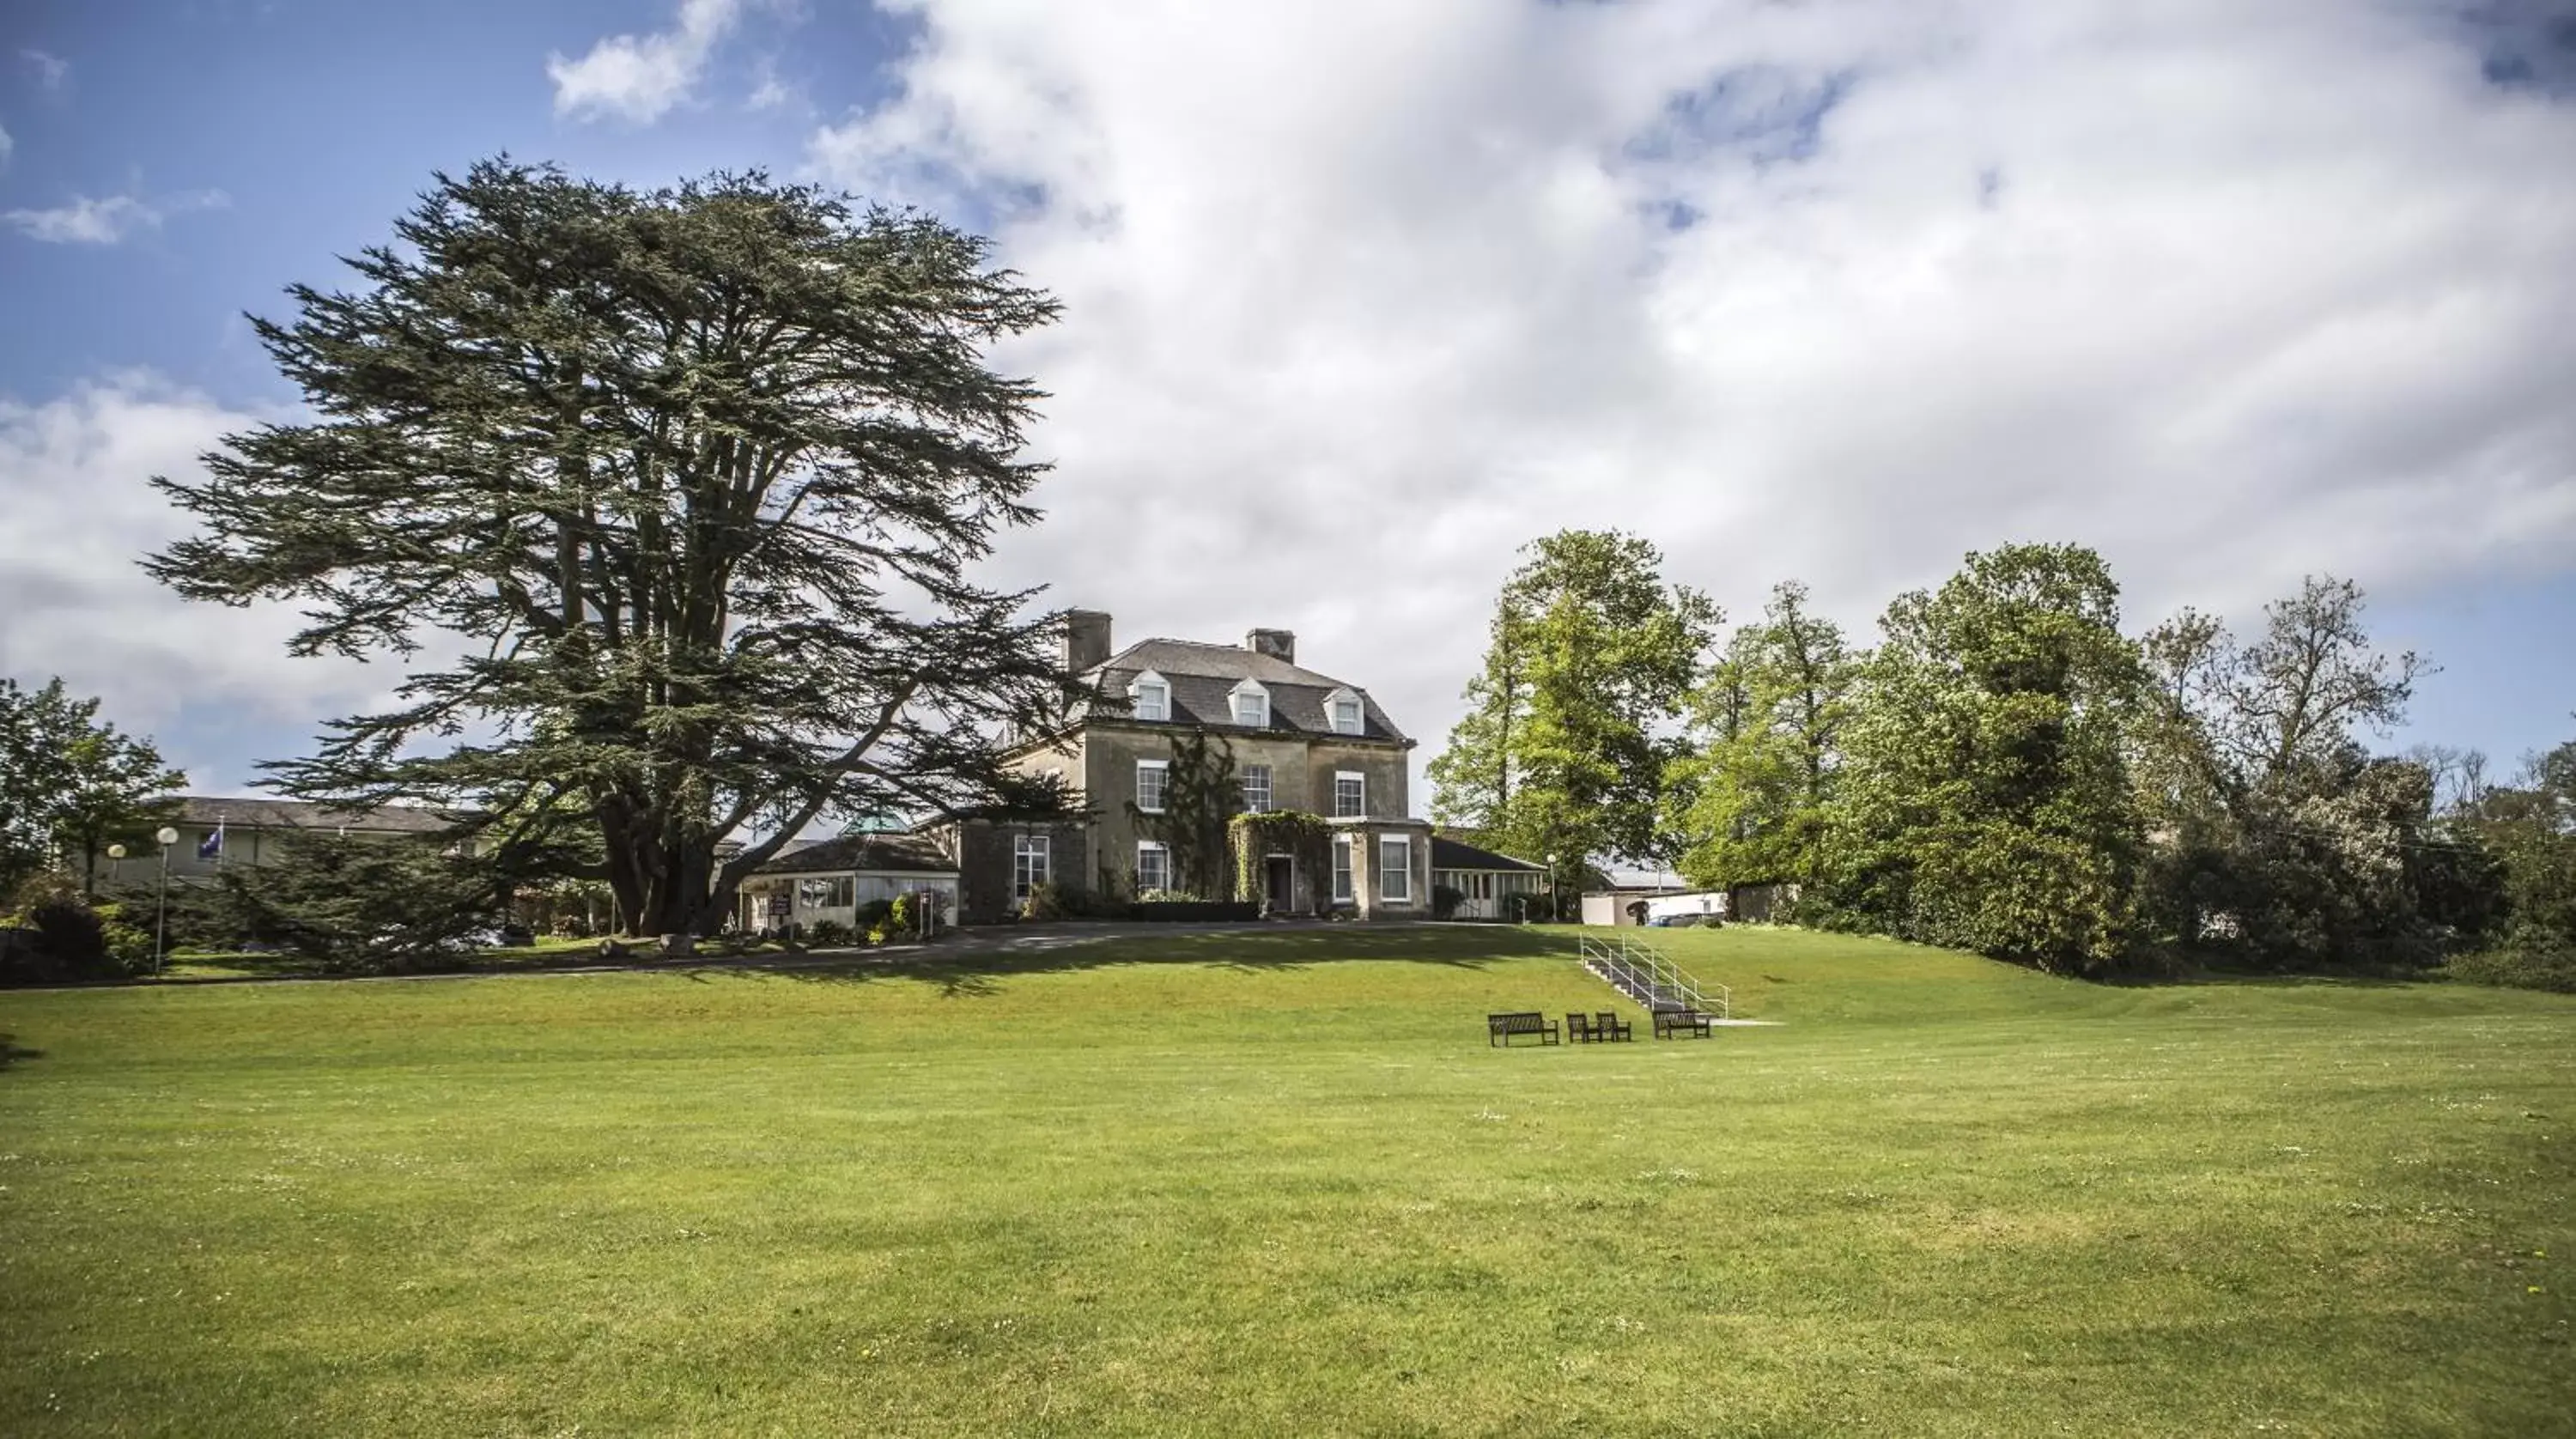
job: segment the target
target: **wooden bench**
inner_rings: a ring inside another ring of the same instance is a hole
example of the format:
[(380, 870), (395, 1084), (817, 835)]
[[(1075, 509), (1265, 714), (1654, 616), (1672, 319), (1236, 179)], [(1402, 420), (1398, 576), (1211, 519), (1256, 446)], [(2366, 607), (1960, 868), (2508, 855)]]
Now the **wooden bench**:
[(1622, 1019), (1613, 1011), (1597, 1012), (1591, 1027), (1591, 1037), (1596, 1041), (1633, 1041), (1633, 1027), (1631, 1023)]
[(1695, 1038), (1709, 1038), (1712, 1034), (1711, 1015), (1688, 1009), (1665, 1009), (1654, 1012), (1654, 1035), (1659, 1040), (1683, 1033)]
[(1581, 1012), (1568, 1012), (1565, 1017), (1565, 1028), (1567, 1039), (1576, 1042), (1594, 1042), (1604, 1037), (1595, 1031), (1591, 1017)]
[(1488, 1014), (1489, 1046), (1509, 1047), (1512, 1036), (1526, 1034), (1538, 1036), (1542, 1044), (1554, 1045), (1560, 1043), (1560, 1032), (1557, 1025), (1540, 1012), (1517, 1012), (1511, 1013)]

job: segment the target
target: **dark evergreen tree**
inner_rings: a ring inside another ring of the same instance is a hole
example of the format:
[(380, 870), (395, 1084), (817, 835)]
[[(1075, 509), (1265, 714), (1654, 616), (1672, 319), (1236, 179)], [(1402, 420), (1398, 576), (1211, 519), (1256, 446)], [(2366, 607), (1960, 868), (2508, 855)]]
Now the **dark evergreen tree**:
[[(738, 880), (818, 816), (948, 813), (990, 800), (1001, 781), (1001, 728), (1043, 729), (1070, 698), (1045, 641), (1057, 619), (969, 577), (999, 530), (1036, 519), (1025, 499), (1039, 468), (1016, 457), (1038, 390), (986, 367), (986, 346), (1049, 321), (1057, 306), (989, 263), (986, 243), (914, 212), (856, 211), (823, 192), (730, 174), (647, 194), (497, 160), (437, 183), (383, 245), (348, 262), (363, 284), (352, 293), (294, 287), (295, 318), (254, 324), (317, 418), (229, 437), (203, 483), (155, 482), (203, 527), (146, 566), (191, 599), (304, 605), (295, 654), (393, 655), (406, 666), (395, 708), (334, 722), (317, 755), (272, 767), (286, 793), (356, 805), (406, 798), (474, 812), (483, 845), (538, 842), (569, 813), (596, 830), (622, 911), (637, 934), (706, 934), (722, 921)], [(755, 824), (770, 836), (719, 864), (717, 841)]]

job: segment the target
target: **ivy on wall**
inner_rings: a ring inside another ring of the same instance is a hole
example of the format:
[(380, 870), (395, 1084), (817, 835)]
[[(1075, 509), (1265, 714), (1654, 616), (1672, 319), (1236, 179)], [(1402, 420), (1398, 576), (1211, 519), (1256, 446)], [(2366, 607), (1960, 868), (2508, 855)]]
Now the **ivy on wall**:
[(1288, 854), (1310, 885), (1313, 909), (1319, 916), (1332, 908), (1331, 828), (1321, 816), (1302, 811), (1282, 810), (1238, 815), (1230, 822), (1236, 898), (1257, 900), (1265, 898), (1263, 864), (1271, 854)]
[(1142, 833), (1168, 847), (1171, 888), (1183, 894), (1206, 900), (1222, 900), (1228, 880), (1228, 820), (1240, 810), (1243, 803), (1230, 745), (1220, 738), (1213, 748), (1204, 733), (1188, 732), (1175, 738), (1165, 773), (1164, 805), (1160, 813), (1140, 810), (1131, 800), (1126, 807)]

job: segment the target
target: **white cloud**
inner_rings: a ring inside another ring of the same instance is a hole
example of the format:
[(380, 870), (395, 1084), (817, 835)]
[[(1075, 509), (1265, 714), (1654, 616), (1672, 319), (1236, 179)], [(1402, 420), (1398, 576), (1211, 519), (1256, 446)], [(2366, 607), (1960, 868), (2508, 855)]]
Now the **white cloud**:
[(0, 128), (0, 168), (5, 168), (14, 149), (14, 141), (4, 126)]
[(604, 38), (577, 60), (550, 53), (546, 70), (555, 87), (555, 112), (578, 118), (616, 117), (638, 124), (649, 124), (689, 98), (718, 42), (736, 25), (744, 8), (742, 0), (681, 0), (674, 29), (644, 35), (624, 34)]
[(1067, 301), (1065, 322), (1002, 356), (1054, 392), (1038, 442), (1061, 467), (1040, 496), (1053, 518), (1006, 553), (1017, 576), (1058, 580), (1056, 599), (1118, 611), (1122, 636), (1295, 626), (1304, 659), (1368, 685), (1434, 750), (1482, 642), (1482, 617), (1519, 541), (1570, 523), (1639, 530), (1740, 615), (1792, 575), (1863, 627), (1893, 592), (1946, 575), (1963, 551), (2021, 537), (2089, 541), (2111, 556), (2141, 621), (2183, 599), (2240, 612), (2321, 567), (2394, 591), (2493, 568), (2566, 566), (2576, 542), (2576, 110), (2541, 85), (2496, 83), (2497, 62), (2442, 18), (2324, 0), (2261, 7), (2196, 0), (1928, 7), (1892, 0), (1813, 4), (1246, 3), (1215, 10), (1031, 0), (917, 0), (924, 31), (891, 102), (812, 137), (815, 170), (864, 192), (990, 216), (1005, 260)]
[(98, 198), (76, 195), (68, 205), (42, 210), (15, 209), (0, 213), (0, 220), (39, 242), (114, 245), (142, 230), (156, 228), (169, 216), (195, 210), (228, 207), (230, 198), (221, 191), (212, 190), (179, 195), (150, 203), (128, 194)]
[(248, 778), (239, 755), (216, 758), (171, 725), (185, 703), (201, 722), (210, 711), (271, 727), (288, 736), (273, 752), (290, 754), (323, 716), (349, 712), (377, 698), (391, 676), (348, 661), (288, 659), (283, 644), (296, 623), (291, 608), (271, 605), (240, 609), (184, 601), (140, 571), (138, 559), (188, 532), (187, 520), (147, 484), (148, 477), (202, 478), (198, 457), (222, 437), (274, 416), (242, 412), (144, 374), (127, 374), (80, 386), (45, 404), (0, 399), (0, 506), (10, 518), (0, 529), (0, 673), (33, 685), (59, 674), (75, 692), (102, 696), (107, 714), (129, 732), (158, 733), (166, 757), (190, 770), (198, 785), (237, 785)]
[(21, 58), (36, 72), (39, 84), (46, 90), (59, 90), (69, 83), (72, 67), (69, 61), (37, 48), (25, 48), (20, 51)]

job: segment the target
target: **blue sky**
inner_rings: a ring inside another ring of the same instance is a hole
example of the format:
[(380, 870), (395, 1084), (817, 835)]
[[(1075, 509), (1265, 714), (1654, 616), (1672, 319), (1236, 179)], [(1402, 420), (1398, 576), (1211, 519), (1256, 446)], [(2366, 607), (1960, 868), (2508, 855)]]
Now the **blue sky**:
[(280, 616), (179, 605), (129, 563), (174, 530), (142, 480), (293, 404), (238, 316), (281, 313), (285, 284), (335, 282), (333, 256), (379, 239), (433, 172), (501, 152), (644, 185), (753, 165), (932, 207), (995, 234), (1005, 260), (1067, 300), (1066, 322), (1001, 357), (1047, 385), (1048, 522), (1006, 544), (994, 575), (1117, 614), (1120, 639), (1295, 628), (1304, 661), (1368, 687), (1432, 751), (1454, 717), (1493, 593), (1521, 541), (1565, 523), (1624, 525), (1662, 543), (1673, 574), (1749, 615), (1773, 581), (1797, 576), (1860, 634), (1892, 593), (1940, 579), (1966, 550), (2022, 537), (2093, 543), (2112, 559), (2139, 627), (2185, 602), (2242, 618), (2313, 571), (2361, 580), (2383, 636), (2435, 659), (2407, 735), (2514, 755), (2576, 734), (2576, 114), (2576, 4), (2373, 3), (2055, 0), (1944, 9), (1880, 0), (1831, 3), (1248, 0), (1222, 7), (1023, 0), (598, 0), (560, 4), (17, 3), (0, 20), (0, 673), (65, 676), (220, 790), (386, 686), (384, 669), (282, 660)]

